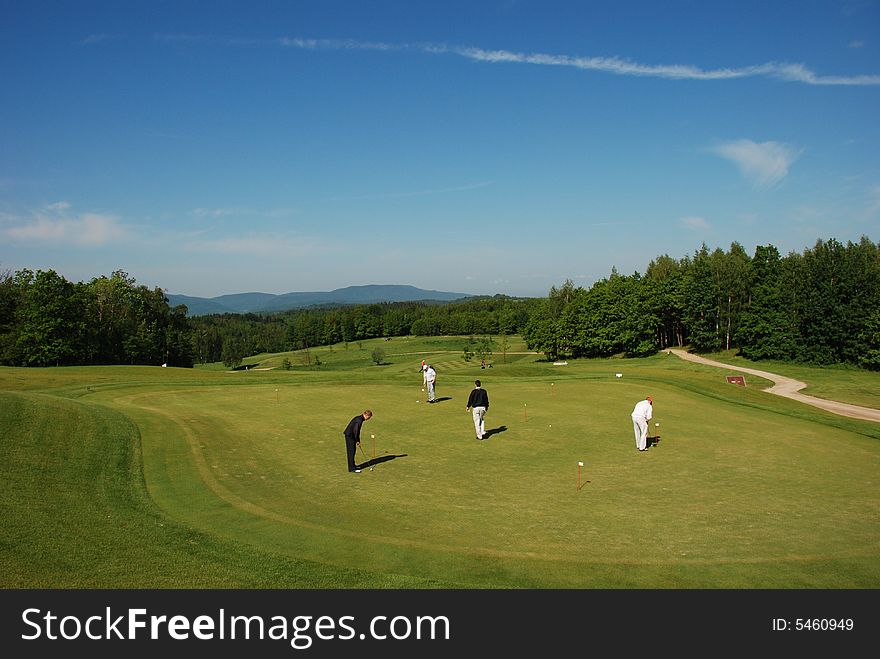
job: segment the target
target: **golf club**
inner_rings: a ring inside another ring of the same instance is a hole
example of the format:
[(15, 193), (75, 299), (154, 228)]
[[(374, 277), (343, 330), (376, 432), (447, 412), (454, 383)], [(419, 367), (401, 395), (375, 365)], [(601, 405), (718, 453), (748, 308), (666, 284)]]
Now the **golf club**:
[[(358, 445), (361, 450), (362, 455), (365, 461), (365, 464), (368, 464), (369, 461), (368, 461), (364, 450), (361, 444), (359, 442)], [(373, 466), (370, 466), (368, 470), (373, 471)]]

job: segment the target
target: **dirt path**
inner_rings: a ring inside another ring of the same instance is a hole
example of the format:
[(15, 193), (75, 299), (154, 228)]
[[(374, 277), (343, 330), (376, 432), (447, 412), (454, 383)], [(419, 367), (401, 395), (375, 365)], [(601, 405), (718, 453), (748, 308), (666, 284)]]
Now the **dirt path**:
[(746, 367), (735, 366), (707, 359), (680, 349), (668, 349), (669, 352), (683, 359), (702, 364), (751, 374), (774, 382), (773, 386), (764, 390), (771, 393), (799, 401), (833, 413), (857, 419), (880, 422), (880, 410), (815, 397), (799, 393), (807, 384), (784, 376)]

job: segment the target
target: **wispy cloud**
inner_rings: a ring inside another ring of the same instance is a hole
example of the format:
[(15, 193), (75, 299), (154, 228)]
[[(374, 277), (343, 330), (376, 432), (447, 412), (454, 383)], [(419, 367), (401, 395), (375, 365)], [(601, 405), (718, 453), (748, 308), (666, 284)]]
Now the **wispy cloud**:
[(219, 207), (217, 208), (196, 208), (188, 211), (188, 215), (201, 219), (217, 219), (234, 216), (245, 217), (258, 217), (275, 219), (288, 217), (295, 214), (297, 210), (290, 208), (257, 209), (244, 207)]
[(647, 64), (617, 57), (579, 57), (538, 53), (519, 53), (502, 50), (485, 50), (477, 48), (454, 48), (451, 52), (474, 60), (493, 63), (523, 63), (537, 65), (570, 67), (619, 75), (692, 80), (724, 80), (754, 77), (769, 77), (791, 82), (799, 82), (814, 85), (880, 85), (880, 75), (838, 76), (821, 76), (800, 63), (771, 62), (737, 68), (705, 69), (685, 64)]
[(679, 224), (688, 229), (701, 231), (709, 229), (709, 224), (704, 218), (697, 216), (690, 216), (686, 217), (679, 218)]
[(359, 197), (355, 197), (355, 199), (401, 198), (423, 196), (468, 191), (484, 188), (493, 185), (493, 181), (482, 182), (453, 187), (436, 189), (429, 189), (414, 191), (390, 193), (379, 193), (371, 195), (364, 195)]
[(480, 62), (494, 64), (524, 64), (542, 66), (565, 67), (625, 76), (648, 77), (679, 80), (698, 80), (711, 81), (763, 77), (812, 85), (880, 86), (880, 75), (820, 75), (801, 63), (771, 62), (728, 68), (706, 69), (690, 64), (664, 64), (639, 62), (616, 56), (579, 56), (543, 53), (526, 53), (500, 49), (490, 50), (467, 46), (424, 43), (411, 44), (362, 41), (350, 39), (315, 39), (295, 37), (260, 39), (183, 34), (160, 34), (155, 36), (156, 40), (170, 43), (219, 45), (224, 46), (270, 46), (310, 50), (411, 51), (437, 55), (450, 54)]
[(865, 222), (872, 221), (876, 221), (880, 216), (880, 185), (874, 185), (868, 192), (867, 200), (863, 210), (858, 215), (858, 219)]
[(746, 139), (741, 139), (719, 145), (711, 149), (716, 154), (735, 163), (745, 177), (752, 181), (755, 186), (764, 188), (773, 186), (787, 176), (790, 167), (803, 151), (781, 143), (771, 141), (759, 143)]
[(875, 183), (863, 189), (851, 190), (846, 196), (812, 204), (805, 203), (790, 209), (786, 219), (794, 226), (807, 229), (817, 234), (834, 235), (843, 226), (861, 227), (861, 225), (871, 225), (865, 228), (871, 229), (880, 219), (880, 184)]
[(313, 39), (291, 38), (281, 38), (275, 41), (278, 45), (289, 47), (314, 50), (359, 50), (392, 51), (396, 50), (409, 49), (411, 46), (378, 42), (373, 42), (348, 39)]
[(28, 218), (12, 218), (12, 225), (2, 230), (2, 235), (11, 242), (30, 243), (53, 243), (85, 247), (101, 246), (124, 240), (129, 236), (129, 232), (116, 215), (90, 212), (77, 214), (67, 214), (71, 204), (65, 202), (57, 202), (32, 213)]
[(200, 218), (210, 218), (215, 219), (236, 214), (241, 212), (233, 208), (217, 208), (211, 209), (201, 208), (197, 208), (190, 211), (190, 215)]
[(82, 45), (92, 45), (115, 40), (121, 38), (115, 35), (103, 33), (98, 34), (91, 34), (81, 40), (80, 43)]
[(854, 17), (871, 8), (873, 4), (872, 0), (845, 0), (841, 4), (841, 14), (848, 18)]
[(315, 238), (286, 234), (264, 233), (253, 233), (245, 235), (233, 236), (211, 240), (202, 240), (188, 244), (184, 247), (185, 251), (194, 252), (211, 253), (228, 256), (267, 257), (281, 257), (292, 258), (313, 255), (317, 252), (323, 251), (322, 245)]
[(404, 44), (396, 44), (355, 40), (351, 39), (319, 39), (292, 37), (264, 38), (254, 38), (182, 33), (154, 35), (154, 39), (159, 42), (184, 44), (199, 44), (235, 47), (249, 46), (264, 47), (279, 47), (309, 50), (328, 50), (389, 51), (406, 50), (414, 47)]

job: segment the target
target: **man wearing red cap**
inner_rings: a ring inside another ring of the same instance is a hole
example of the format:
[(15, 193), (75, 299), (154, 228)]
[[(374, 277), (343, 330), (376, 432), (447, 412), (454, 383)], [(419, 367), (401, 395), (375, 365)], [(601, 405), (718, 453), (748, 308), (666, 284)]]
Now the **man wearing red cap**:
[(653, 399), (650, 395), (643, 400), (639, 401), (635, 406), (631, 415), (633, 423), (635, 436), (636, 446), (639, 451), (647, 451), (647, 440), (648, 422), (652, 417), (652, 411)]
[(432, 365), (428, 363), (424, 376), (425, 382), (427, 389), (427, 403), (435, 403), (435, 392), (436, 372)]

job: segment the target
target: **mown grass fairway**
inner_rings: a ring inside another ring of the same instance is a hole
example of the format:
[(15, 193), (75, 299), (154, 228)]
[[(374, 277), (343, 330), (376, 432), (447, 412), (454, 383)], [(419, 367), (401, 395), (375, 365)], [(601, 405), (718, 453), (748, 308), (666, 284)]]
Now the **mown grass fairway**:
[[(745, 388), (728, 385), (718, 371), (662, 354), (643, 360), (593, 360), (554, 366), (512, 344), (505, 360), (497, 346), (491, 370), (461, 359), (465, 340), (407, 338), (312, 350), (310, 354), (264, 355), (246, 360), (251, 370), (134, 368), (0, 369), (0, 483), (4, 521), (0, 559), (4, 587), (48, 586), (494, 588), (875, 588), (880, 586), (880, 426), (849, 420), (760, 392), (756, 383)], [(367, 407), (376, 415), (363, 426), (363, 448), (374, 469), (347, 474), (342, 431), (350, 418)], [(654, 397), (659, 446), (637, 453), (629, 415), (636, 401), (650, 393)], [(465, 401), (477, 377), (489, 392), (488, 439), (477, 441)], [(427, 405), (417, 369), (423, 357), (438, 368), (437, 402)], [(380, 345), (387, 355), (381, 366), (370, 361), (371, 350)], [(878, 375), (864, 373), (864, 386), (878, 386)], [(277, 368), (285, 356), (294, 364), (290, 371)], [(585, 463), (577, 489), (577, 461)]]

